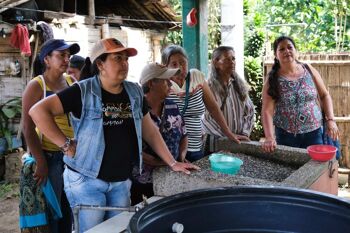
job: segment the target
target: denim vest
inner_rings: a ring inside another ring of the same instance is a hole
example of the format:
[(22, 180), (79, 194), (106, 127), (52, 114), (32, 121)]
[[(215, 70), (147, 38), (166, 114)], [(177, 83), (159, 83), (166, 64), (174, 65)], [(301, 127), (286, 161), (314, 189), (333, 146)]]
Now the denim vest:
[[(101, 83), (98, 76), (97, 76), (78, 82), (81, 90), (82, 110), (80, 120), (71, 113), (71, 119), (74, 130), (74, 136), (78, 143), (77, 144), (76, 153), (74, 157), (64, 156), (64, 162), (70, 167), (84, 175), (95, 179), (98, 176), (104, 153), (105, 145), (103, 127), (102, 97), (101, 92)], [(132, 109), (138, 143), (139, 155), (139, 167), (142, 168), (142, 134), (141, 130), (143, 114), (142, 111), (142, 107), (143, 93), (140, 87), (135, 83), (124, 81), (123, 85), (129, 97)]]

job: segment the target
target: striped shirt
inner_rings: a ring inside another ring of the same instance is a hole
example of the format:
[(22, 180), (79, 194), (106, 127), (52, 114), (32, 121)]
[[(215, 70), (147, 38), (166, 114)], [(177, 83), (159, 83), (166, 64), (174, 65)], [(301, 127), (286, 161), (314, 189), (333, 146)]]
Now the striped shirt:
[[(251, 100), (248, 96), (245, 101), (241, 101), (238, 93), (234, 89), (233, 79), (230, 79), (228, 86), (228, 95), (226, 101), (223, 107), (223, 114), (226, 121), (230, 130), (235, 134), (249, 136), (253, 128), (254, 123), (254, 119), (255, 109)], [(202, 120), (203, 129), (205, 133), (221, 137), (225, 137), (224, 133), (221, 130), (220, 126), (216, 122), (211, 116), (207, 109)], [(212, 92), (216, 100), (219, 107), (223, 106), (222, 105), (222, 99), (218, 93), (212, 89)]]
[[(205, 82), (204, 74), (199, 71), (195, 69), (191, 69), (190, 83), (188, 105), (184, 115), (183, 116), (184, 119), (188, 137), (188, 151), (194, 152), (202, 150), (202, 135), (201, 118), (204, 113), (205, 109), (203, 98), (203, 85), (206, 81)], [(186, 93), (186, 80), (182, 87), (179, 87), (176, 83), (172, 81), (171, 93), (168, 98), (175, 102), (178, 106), (181, 112), (182, 112), (185, 103)]]
[[(56, 116), (55, 121), (60, 129), (61, 129), (65, 136), (72, 138), (74, 137), (73, 129), (71, 125), (70, 124), (69, 119), (67, 114), (64, 115)], [(60, 148), (49, 140), (45, 135), (42, 135), (42, 148), (43, 150), (52, 151), (60, 151)], [(69, 87), (72, 85), (74, 81), (69, 75), (66, 75), (65, 78)], [(55, 93), (46, 85), (46, 96), (45, 98)], [(33, 79), (38, 82), (42, 89), (43, 89), (43, 84), (41, 78), (38, 76)], [(39, 131), (37, 128), (36, 130), (39, 135)]]

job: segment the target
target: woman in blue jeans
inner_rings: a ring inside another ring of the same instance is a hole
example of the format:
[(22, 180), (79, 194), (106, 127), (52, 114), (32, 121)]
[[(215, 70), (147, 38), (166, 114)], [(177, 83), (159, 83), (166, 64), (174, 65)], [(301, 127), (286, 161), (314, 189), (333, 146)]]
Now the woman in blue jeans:
[[(57, 145), (61, 148), (65, 155), (64, 160), (66, 167), (64, 174), (64, 184), (68, 199), (72, 208), (78, 205), (89, 205), (126, 207), (130, 206), (130, 179), (133, 165), (137, 164), (142, 168), (142, 138), (146, 141), (169, 167), (174, 171), (179, 171), (189, 174), (189, 169), (200, 169), (192, 164), (178, 162), (173, 158), (149, 115), (147, 106), (141, 88), (136, 84), (126, 81), (129, 67), (128, 58), (137, 54), (136, 49), (124, 47), (119, 41), (113, 38), (109, 38), (98, 41), (91, 50), (90, 58), (91, 62), (85, 64), (92, 64), (92, 76), (55, 95), (46, 99), (35, 106), (30, 111), (30, 115), (40, 130)], [(80, 233), (121, 212), (115, 211), (106, 212), (99, 210), (81, 210), (79, 217)], [(74, 130), (74, 139), (66, 137), (53, 121), (53, 117), (63, 113), (70, 113)]]
[(262, 145), (263, 150), (267, 152), (271, 152), (275, 149), (277, 144), (294, 147), (305, 148), (310, 145), (319, 144), (323, 144), (322, 135), (322, 124), (323, 118), (322, 116), (321, 105), (324, 112), (327, 126), (327, 133), (332, 139), (336, 140), (339, 136), (339, 131), (334, 119), (332, 100), (320, 75), (312, 66), (300, 63), (296, 60), (297, 53), (294, 41), (290, 37), (282, 36), (275, 40), (273, 47), (275, 56), (274, 63), (263, 88), (262, 120), (265, 136), (265, 140)]

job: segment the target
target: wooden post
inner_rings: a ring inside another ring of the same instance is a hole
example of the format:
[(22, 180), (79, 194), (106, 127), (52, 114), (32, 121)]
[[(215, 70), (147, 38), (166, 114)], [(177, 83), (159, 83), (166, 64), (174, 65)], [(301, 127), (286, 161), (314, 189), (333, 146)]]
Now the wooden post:
[(95, 18), (95, 7), (94, 0), (88, 0), (89, 12), (88, 12), (90, 17), (93, 18)]
[[(208, 29), (208, 13), (207, 0), (182, 0), (182, 20), (183, 42), (183, 46), (186, 51), (188, 55), (189, 61), (189, 68), (196, 68), (202, 71), (206, 76), (208, 72), (208, 39), (207, 35)], [(192, 27), (187, 26), (186, 21), (186, 17), (192, 8), (197, 9), (197, 15), (198, 22), (196, 26)]]
[(102, 39), (109, 38), (110, 36), (109, 23), (107, 22), (103, 24), (102, 25), (101, 29), (102, 33)]
[(64, 0), (60, 0), (60, 12), (64, 12)]

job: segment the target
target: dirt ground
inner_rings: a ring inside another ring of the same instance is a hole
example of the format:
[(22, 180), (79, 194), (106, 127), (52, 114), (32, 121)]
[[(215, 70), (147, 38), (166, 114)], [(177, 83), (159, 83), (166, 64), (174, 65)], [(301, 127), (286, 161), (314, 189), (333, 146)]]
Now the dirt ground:
[(18, 204), (18, 186), (16, 185), (8, 192), (0, 199), (0, 232), (3, 233), (19, 233), (20, 231), (18, 221), (18, 215), (19, 217), (18, 209), (19, 211)]
[(18, 233), (20, 232), (19, 228), (18, 219), (18, 200), (17, 196), (12, 198), (6, 199), (1, 201), (0, 208), (0, 232), (3, 233)]

